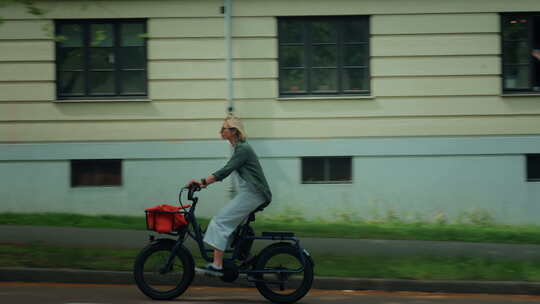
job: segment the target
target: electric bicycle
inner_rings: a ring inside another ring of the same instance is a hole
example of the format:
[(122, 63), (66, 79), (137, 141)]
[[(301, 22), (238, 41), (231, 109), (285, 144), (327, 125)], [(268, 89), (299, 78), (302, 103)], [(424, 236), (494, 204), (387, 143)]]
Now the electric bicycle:
[[(314, 276), (314, 262), (307, 250), (302, 248), (299, 241), (292, 232), (263, 232), (258, 237), (250, 225), (255, 219), (255, 213), (264, 209), (264, 205), (249, 213), (246, 221), (239, 225), (233, 234), (230, 249), (225, 251), (225, 256), (223, 262), (223, 275), (218, 278), (226, 282), (234, 282), (240, 277), (244, 278), (249, 282), (253, 283), (262, 296), (275, 303), (294, 303), (306, 295), (312, 287)], [(180, 207), (178, 211), (164, 211), (153, 214), (172, 213), (173, 216), (180, 216), (185, 218), (184, 223), (166, 234), (176, 236), (176, 240), (170, 238), (150, 236), (150, 244), (143, 248), (136, 258), (134, 265), (134, 279), (139, 289), (147, 296), (156, 300), (167, 300), (175, 298), (183, 294), (192, 282), (195, 274), (195, 263), (192, 253), (184, 244), (187, 238), (191, 238), (196, 242), (202, 258), (208, 262), (214, 261), (211, 253), (213, 249), (206, 247), (203, 241), (204, 233), (196, 218), (195, 213), (198, 200), (196, 193), (202, 189), (195, 187), (182, 187), (179, 194), (179, 201)], [(252, 256), (252, 244), (258, 240), (268, 240), (275, 241)], [(191, 201), (191, 205), (182, 205), (182, 193), (188, 189), (187, 199)], [(149, 214), (147, 210), (147, 226)]]

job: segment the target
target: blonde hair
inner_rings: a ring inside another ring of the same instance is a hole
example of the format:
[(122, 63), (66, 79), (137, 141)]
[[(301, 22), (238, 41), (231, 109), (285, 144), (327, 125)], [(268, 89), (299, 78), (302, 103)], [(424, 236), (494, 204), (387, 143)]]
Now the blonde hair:
[(241, 141), (245, 141), (247, 138), (247, 134), (244, 128), (242, 121), (238, 117), (232, 116), (230, 116), (224, 119), (224, 126), (228, 128), (233, 128), (237, 130), (236, 135), (238, 140)]

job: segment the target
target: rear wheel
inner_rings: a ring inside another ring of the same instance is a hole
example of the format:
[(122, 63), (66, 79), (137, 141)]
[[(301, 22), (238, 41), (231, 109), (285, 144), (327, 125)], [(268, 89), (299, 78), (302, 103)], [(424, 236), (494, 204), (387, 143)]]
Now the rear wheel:
[[(303, 253), (305, 262), (305, 266), (302, 272), (286, 273), (273, 273), (257, 274), (257, 278), (256, 287), (263, 296), (269, 300), (276, 303), (292, 303), (297, 301), (304, 297), (311, 288), (313, 281), (313, 265), (308, 256)], [(280, 246), (271, 246), (263, 250), (260, 255), (255, 268), (257, 270), (297, 270), (302, 268), (302, 258), (298, 249), (288, 244)]]
[(192, 281), (194, 276), (194, 266), (193, 259), (190, 253), (183, 245), (175, 255), (170, 268), (166, 270), (166, 265), (169, 257), (174, 246), (174, 242), (159, 242), (148, 246), (141, 251), (136, 259), (134, 266), (134, 275), (135, 281), (138, 287), (144, 294), (153, 299), (158, 300), (168, 300), (179, 296), (188, 288)]

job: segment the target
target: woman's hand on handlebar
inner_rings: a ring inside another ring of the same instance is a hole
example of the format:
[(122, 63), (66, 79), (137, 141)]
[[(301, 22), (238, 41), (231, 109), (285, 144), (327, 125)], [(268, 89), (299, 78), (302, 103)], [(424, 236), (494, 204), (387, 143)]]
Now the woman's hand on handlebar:
[(208, 177), (200, 179), (201, 180), (196, 179), (192, 179), (185, 187), (189, 188), (194, 187), (198, 188), (199, 190), (205, 188), (206, 188), (211, 184), (215, 182), (216, 182), (216, 177), (213, 175), (208, 176)]
[(192, 179), (189, 183), (184, 186), (187, 188), (196, 188), (200, 189), (202, 188), (206, 188), (206, 185), (203, 185), (201, 181), (196, 179)]

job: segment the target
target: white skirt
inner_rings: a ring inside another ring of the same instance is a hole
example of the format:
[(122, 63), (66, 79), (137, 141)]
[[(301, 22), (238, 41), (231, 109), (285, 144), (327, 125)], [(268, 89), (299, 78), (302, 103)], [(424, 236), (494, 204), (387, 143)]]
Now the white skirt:
[(218, 214), (211, 219), (203, 239), (205, 243), (224, 252), (231, 242), (230, 238), (235, 229), (245, 220), (247, 219), (247, 216), (259, 206), (265, 202), (264, 196), (252, 186), (244, 180), (237, 174), (234, 174), (237, 179), (237, 194), (229, 203), (222, 208)]

